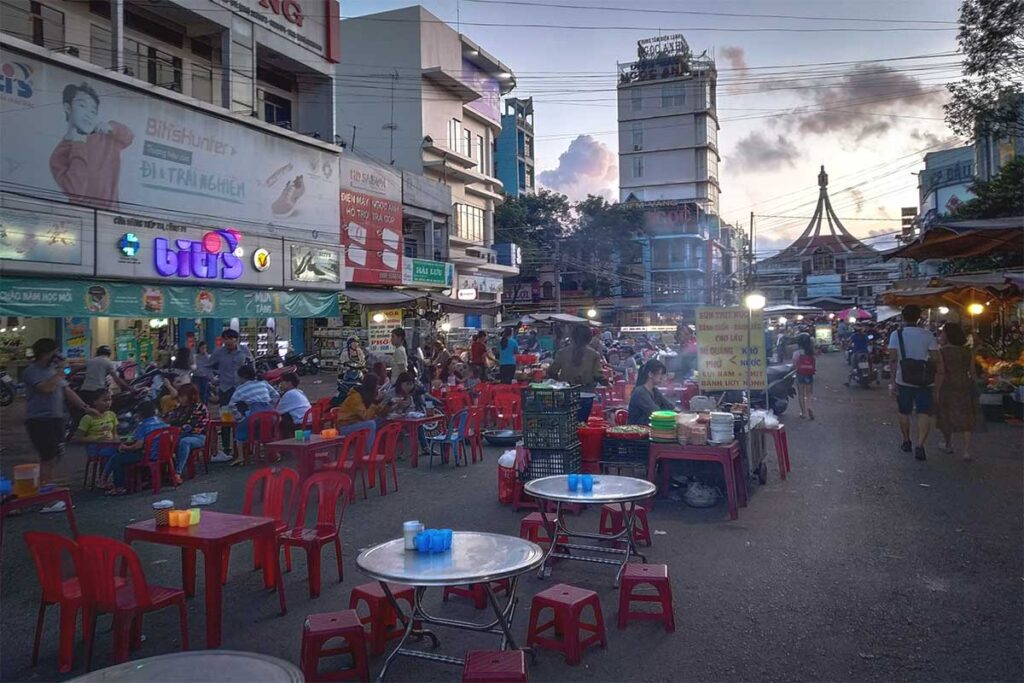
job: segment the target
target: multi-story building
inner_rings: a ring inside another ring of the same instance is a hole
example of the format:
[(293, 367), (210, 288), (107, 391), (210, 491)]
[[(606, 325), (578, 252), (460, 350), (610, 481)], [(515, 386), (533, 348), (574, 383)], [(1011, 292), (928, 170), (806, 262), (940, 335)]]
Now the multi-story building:
[(1015, 113), (1017, 118), (1014, 124), (1004, 125), (1006, 135), (981, 135), (975, 141), (975, 171), (978, 180), (987, 181), (998, 175), (1004, 165), (1013, 159), (1024, 155), (1024, 93), (1018, 92), (1004, 94), (999, 103), (1000, 109)]
[[(351, 18), (342, 23), (341, 38), (345, 45), (337, 71), (337, 121), (344, 140), (355, 149), (399, 169), (422, 174), (451, 188), (453, 224), (444, 239), (433, 241), (437, 255), (456, 264), (456, 293), (461, 299), (488, 302), (499, 302), (503, 276), (518, 273), (516, 266), (500, 264), (493, 246), (493, 211), (503, 199), (503, 185), (496, 175), (494, 165), (494, 143), (501, 131), (500, 98), (516, 86), (510, 67), (418, 5), (397, 10)], [(428, 243), (426, 236), (410, 235), (421, 243)]]
[(497, 140), (495, 159), (497, 174), (504, 186), (505, 194), (511, 197), (518, 197), (520, 193), (535, 193), (534, 133), (534, 120), (533, 97), (524, 99), (505, 98), (505, 111), (502, 117), (502, 130)]
[(693, 56), (682, 34), (639, 40), (637, 61), (618, 64), (618, 117), (620, 196), (622, 202), (637, 203), (645, 209), (645, 224), (641, 238), (644, 256), (644, 299), (652, 314), (692, 320), (695, 307), (711, 304), (721, 298), (718, 290), (725, 284), (712, 276), (713, 237), (720, 235), (717, 133), (716, 70), (714, 60), (704, 55)]
[(973, 146), (966, 146), (928, 153), (924, 158), (925, 167), (918, 177), (919, 201), (918, 224), (923, 228), (939, 217), (949, 215), (961, 203), (974, 197), (969, 188), (975, 177), (975, 150)]
[[(168, 0), (160, 3), (127, 1), (0, 0), (0, 225), (0, 272), (4, 277), (0, 315), (20, 317), (19, 333), (28, 340), (49, 335), (61, 340), (69, 357), (88, 355), (93, 345), (111, 345), (119, 358), (154, 359), (155, 349), (212, 340), (228, 324), (238, 327), (255, 352), (271, 351), (276, 339), (302, 349), (307, 321), (338, 310), (338, 291), (344, 287), (339, 238), (339, 147), (334, 146), (333, 77), (339, 48), (337, 3), (312, 7), (304, 0)], [(17, 345), (8, 328), (0, 346)]]

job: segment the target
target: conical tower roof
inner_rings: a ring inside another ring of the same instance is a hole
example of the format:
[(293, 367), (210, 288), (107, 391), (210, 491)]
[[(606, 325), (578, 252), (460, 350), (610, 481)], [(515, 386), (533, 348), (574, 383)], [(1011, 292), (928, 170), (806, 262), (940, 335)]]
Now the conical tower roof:
[(823, 247), (830, 250), (836, 255), (850, 254), (865, 255), (873, 250), (848, 232), (835, 213), (830, 201), (827, 188), (828, 184), (828, 176), (822, 164), (818, 178), (819, 196), (813, 216), (802, 234), (790, 245), (778, 254), (766, 260), (780, 260), (797, 258), (810, 255), (816, 250)]

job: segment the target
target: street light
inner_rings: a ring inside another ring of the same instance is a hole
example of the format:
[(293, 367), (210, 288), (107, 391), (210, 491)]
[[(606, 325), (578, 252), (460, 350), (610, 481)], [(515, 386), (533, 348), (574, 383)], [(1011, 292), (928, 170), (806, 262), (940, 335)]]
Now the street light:
[(835, 317), (836, 317), (834, 313), (829, 313), (828, 316), (828, 318), (830, 321), (835, 319)]
[(857, 318), (854, 316), (849, 316), (847, 322), (850, 324), (854, 324), (857, 322)]
[(596, 317), (597, 317), (597, 311), (593, 308), (589, 308), (586, 313), (587, 317), (592, 319)]
[(982, 314), (984, 311), (984, 305), (979, 303), (970, 303), (967, 308), (969, 315), (976, 316)]
[(442, 332), (446, 333), (450, 332), (451, 328), (452, 327), (450, 322), (445, 322), (440, 325)]
[(798, 322), (803, 320), (805, 315), (799, 314), (795, 317)]
[(751, 311), (763, 309), (766, 303), (766, 300), (764, 296), (758, 293), (752, 293), (747, 295), (744, 301), (746, 307)]
[(384, 322), (386, 318), (383, 313), (378, 312), (378, 313), (373, 314), (372, 318), (373, 322), (380, 324)]
[(778, 325), (783, 326), (787, 324), (788, 320), (785, 316), (780, 316), (778, 320)]
[(950, 309), (948, 307), (944, 306), (939, 306), (938, 309), (939, 314), (944, 316), (948, 314)]

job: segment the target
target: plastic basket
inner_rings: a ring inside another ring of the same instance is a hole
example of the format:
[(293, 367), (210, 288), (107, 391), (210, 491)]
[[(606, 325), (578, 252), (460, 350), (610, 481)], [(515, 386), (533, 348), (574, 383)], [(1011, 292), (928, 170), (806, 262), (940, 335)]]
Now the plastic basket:
[(551, 449), (562, 449), (570, 447), (578, 443), (576, 415), (567, 413), (541, 413), (537, 414), (524, 414), (523, 419), (523, 437), (524, 445), (528, 448)]
[(546, 388), (537, 388), (527, 387), (522, 390), (522, 409), (524, 413), (545, 413), (554, 411), (575, 413), (579, 411), (580, 391), (579, 385), (562, 389)]
[(618, 439), (606, 437), (602, 443), (601, 461), (610, 463), (617, 462), (647, 462), (649, 453), (649, 441), (633, 439)]
[(530, 449), (530, 460), (524, 476), (524, 481), (555, 475), (560, 475), (579, 472), (581, 467), (580, 446), (577, 444), (571, 448), (554, 450)]

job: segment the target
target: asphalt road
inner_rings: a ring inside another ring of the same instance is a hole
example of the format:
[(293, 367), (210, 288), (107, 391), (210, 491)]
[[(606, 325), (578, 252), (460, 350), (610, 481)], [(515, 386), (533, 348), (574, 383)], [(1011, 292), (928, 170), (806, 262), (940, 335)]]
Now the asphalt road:
[[(614, 628), (618, 597), (608, 567), (564, 562), (555, 567), (553, 579), (599, 591), (609, 631), (609, 648), (587, 650), (579, 667), (568, 667), (557, 653), (541, 652), (529, 673), (533, 681), (966, 680), (1022, 680), (1022, 655), (1022, 433), (1019, 427), (995, 425), (976, 437), (975, 462), (964, 463), (933, 448), (923, 464), (900, 452), (893, 404), (882, 388), (848, 389), (841, 385), (845, 368), (837, 355), (819, 362), (817, 420), (809, 423), (787, 414), (793, 472), (781, 483), (772, 458), (768, 485), (757, 488), (737, 521), (728, 522), (724, 504), (704, 511), (665, 501), (651, 513), (651, 527), (659, 531), (648, 559), (670, 565), (678, 630), (668, 635), (654, 622), (632, 624), (623, 632)], [(337, 584), (333, 562), (325, 553), (323, 593), (317, 600), (308, 599), (304, 561), (296, 555), (295, 571), (286, 577), (289, 614), (279, 618), (274, 594), (263, 591), (247, 548), (236, 549), (225, 594), (224, 648), (265, 652), (297, 663), (303, 618), (309, 613), (345, 609), (351, 588), (364, 582), (353, 561), (361, 548), (401, 534), (401, 521), (416, 517), (430, 526), (517, 533), (520, 516), (496, 503), (496, 452), (489, 452), (487, 462), (466, 468), (400, 466), (400, 491), (385, 497), (372, 496), (348, 509), (343, 530), (345, 581)], [(48, 615), (40, 667), (31, 669), (30, 657), (39, 586), (19, 535), (30, 528), (67, 532), (63, 517), (32, 513), (8, 520), (2, 565), (2, 608), (0, 612), (0, 678), (6, 681), (63, 679), (56, 671), (56, 612)], [(76, 491), (77, 513), (82, 532), (120, 536), (123, 525), (149, 515), (149, 494), (110, 499)], [(183, 504), (193, 492), (217, 490), (221, 497), (214, 510), (239, 511), (246, 470), (220, 468), (165, 495)], [(147, 616), (141, 657), (170, 652), (178, 648), (176, 610)], [(170, 548), (140, 544), (138, 549), (150, 582), (180, 586), (179, 556)], [(400, 658), (388, 678), (409, 681), (459, 680), (458, 669)], [(454, 654), (497, 646), (493, 637), (441, 630), (442, 651)], [(521, 582), (524, 599), (516, 613), (514, 632), (524, 641), (530, 595), (552, 584), (530, 575)], [(198, 597), (188, 603), (192, 643), (203, 643), (202, 572)], [(441, 606), (439, 592), (429, 600), (435, 611), (466, 618), (475, 612), (464, 600)], [(110, 664), (110, 635), (101, 621), (94, 665)], [(590, 509), (572, 522), (597, 530), (598, 512)], [(83, 650), (77, 647), (74, 675), (83, 672)], [(371, 662), (375, 674), (382, 659)]]

